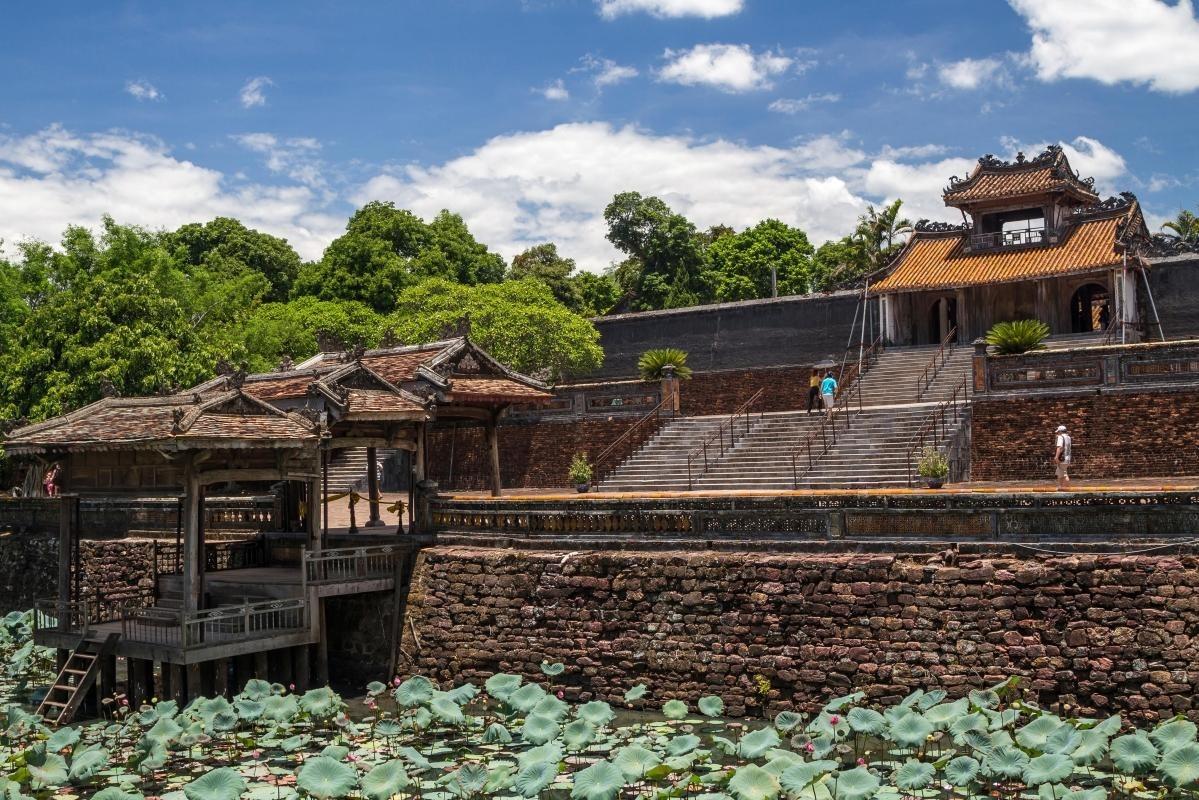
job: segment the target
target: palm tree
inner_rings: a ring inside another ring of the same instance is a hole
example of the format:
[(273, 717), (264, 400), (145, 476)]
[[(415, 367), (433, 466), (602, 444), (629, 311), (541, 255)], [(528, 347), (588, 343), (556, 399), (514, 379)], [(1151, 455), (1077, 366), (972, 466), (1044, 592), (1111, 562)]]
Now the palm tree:
[(1199, 216), (1187, 210), (1180, 210), (1175, 219), (1164, 223), (1161, 228), (1172, 232), (1170, 236), (1182, 242), (1191, 243), (1199, 242)]
[(899, 216), (902, 199), (897, 199), (877, 210), (873, 205), (868, 206), (867, 212), (860, 216), (853, 237), (863, 245), (872, 271), (879, 269), (886, 265), (890, 260), (898, 246), (897, 239), (911, 232), (912, 228), (909, 220)]

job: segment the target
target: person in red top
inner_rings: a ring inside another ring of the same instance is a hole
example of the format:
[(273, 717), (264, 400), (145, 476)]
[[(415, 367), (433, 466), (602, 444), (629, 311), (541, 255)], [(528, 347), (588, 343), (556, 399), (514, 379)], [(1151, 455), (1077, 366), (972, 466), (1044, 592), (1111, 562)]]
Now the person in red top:
[(43, 479), (43, 485), (44, 491), (47, 497), (54, 497), (58, 496), (58, 490), (57, 481), (59, 473), (59, 464), (54, 464), (46, 473)]

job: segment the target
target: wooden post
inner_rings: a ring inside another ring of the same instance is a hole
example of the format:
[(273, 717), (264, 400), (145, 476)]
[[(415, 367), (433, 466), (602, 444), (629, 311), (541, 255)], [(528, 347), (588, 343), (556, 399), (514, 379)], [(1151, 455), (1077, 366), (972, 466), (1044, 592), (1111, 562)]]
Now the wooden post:
[(378, 477), (377, 456), (377, 450), (373, 447), (367, 447), (367, 465), (368, 473), (367, 478), (369, 510), (369, 520), (364, 524), (366, 528), (380, 527), (384, 525), (380, 515), (380, 489)]
[(253, 657), (254, 661), (254, 677), (263, 680), (270, 681), (267, 652), (263, 651), (259, 651), (254, 653)]
[(189, 702), (203, 695), (203, 684), (201, 668), (201, 664), (197, 663), (192, 663), (185, 666), (186, 673), (187, 701)]
[(316, 621), (318, 634), (318, 640), (316, 644), (316, 661), (313, 678), (317, 686), (328, 686), (330, 682), (329, 673), (327, 611), (325, 598), (318, 598), (314, 606), (314, 613), (318, 616)]
[(297, 692), (303, 692), (308, 690), (310, 684), (311, 672), (309, 649), (309, 645), (298, 645), (293, 649), (294, 677)]
[(98, 691), (100, 700), (113, 697), (116, 692), (116, 682), (117, 664), (115, 655), (105, 656), (100, 666), (100, 671), (98, 684)]
[(201, 488), (194, 464), (194, 457), (189, 457), (184, 467), (183, 532), (183, 570), (182, 583), (183, 609), (185, 614), (192, 614), (201, 608), (202, 600), (202, 578), (199, 560), (203, 555), (202, 546), (199, 541), (199, 502)]
[(502, 486), (497, 424), (498, 412), (493, 412), (489, 417), (486, 423), (486, 437), (489, 451), (490, 461), (491, 495), (496, 498), (502, 495)]
[(187, 696), (187, 690), (184, 666), (177, 664), (169, 664), (167, 667), (169, 671), (170, 677), (169, 681), (172, 699), (176, 700), (180, 707), (186, 704)]
[(214, 674), (213, 679), (213, 692), (214, 696), (230, 696), (229, 676), (230, 668), (230, 660), (225, 658), (214, 660), (213, 665)]
[[(73, 539), (78, 534), (74, 529), (76, 517), (76, 509), (79, 501), (77, 497), (69, 496), (62, 496), (59, 505), (59, 524), (57, 586), (57, 599), (60, 605), (55, 611), (60, 630), (69, 630), (72, 615), (68, 604), (73, 599), (71, 593)], [(65, 651), (60, 651), (59, 670), (65, 663)]]
[(156, 666), (152, 661), (151, 666), (153, 674), (153, 687), (154, 697), (161, 699), (165, 699), (170, 696), (169, 679), (169, 672), (168, 665), (164, 663), (160, 663)]

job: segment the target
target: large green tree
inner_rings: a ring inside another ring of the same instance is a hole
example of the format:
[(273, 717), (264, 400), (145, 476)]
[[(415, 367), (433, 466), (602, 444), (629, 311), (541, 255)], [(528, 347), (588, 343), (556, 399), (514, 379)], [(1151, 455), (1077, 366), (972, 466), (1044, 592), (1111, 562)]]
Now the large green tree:
[(433, 277), (406, 290), (400, 296), (388, 323), (401, 341), (413, 343), (436, 340), (466, 326), (472, 339), (502, 362), (521, 371), (556, 381), (566, 375), (594, 370), (602, 363), (603, 352), (598, 343), (599, 333), (589, 321), (565, 308), (543, 282), (531, 279), (468, 286)]
[(610, 242), (629, 257), (616, 271), (617, 279), (625, 289), (635, 293), (633, 306), (637, 309), (650, 309), (684, 307), (702, 302), (706, 290), (703, 279), (704, 260), (703, 253), (704, 241), (693, 223), (674, 211), (658, 197), (646, 197), (637, 192), (625, 192), (615, 196), (604, 212)]
[(1169, 232), (1168, 235), (1184, 243), (1199, 243), (1199, 216), (1188, 210), (1183, 209), (1178, 212), (1174, 219), (1162, 223), (1161, 229)]
[(301, 259), (286, 240), (248, 228), (235, 219), (219, 217), (209, 222), (188, 224), (163, 237), (165, 245), (178, 255), (181, 263), (204, 268), (207, 273), (226, 278), (233, 278), (248, 273), (257, 274), (266, 280), (270, 286), (265, 298), (269, 301), (286, 301), (301, 267)]
[(323, 300), (313, 297), (301, 297), (286, 303), (266, 303), (255, 309), (240, 328), (240, 344), (250, 371), (267, 371), (275, 369), (286, 357), (297, 363), (319, 352), (318, 336), (324, 334), (348, 346), (359, 344), (373, 346), (378, 343), (385, 329), (384, 318), (368, 306), (355, 301)]
[(570, 310), (585, 316), (596, 316), (604, 314), (615, 305), (621, 294), (620, 288), (611, 275), (577, 271), (574, 260), (561, 256), (553, 243), (544, 243), (530, 248), (514, 257), (509, 274), (511, 280), (536, 279), (547, 285), (558, 300)]
[(327, 300), (352, 300), (362, 302), (385, 314), (395, 308), (397, 296), (406, 288), (428, 277), (439, 277), (469, 285), (502, 281), (505, 266), (502, 258), (474, 239), (459, 215), (444, 211), (427, 224), (417, 216), (388, 202), (371, 201), (354, 213), (347, 224), (346, 233), (332, 242), (319, 262), (304, 265), (295, 284), (293, 296), (312, 296)]
[(725, 234), (716, 238), (706, 250), (709, 266), (706, 278), (712, 290), (713, 298), (719, 302), (771, 297), (772, 270), (777, 278), (777, 291), (779, 295), (804, 294), (813, 289), (812, 258), (814, 249), (803, 231), (774, 219), (769, 219), (739, 233)]

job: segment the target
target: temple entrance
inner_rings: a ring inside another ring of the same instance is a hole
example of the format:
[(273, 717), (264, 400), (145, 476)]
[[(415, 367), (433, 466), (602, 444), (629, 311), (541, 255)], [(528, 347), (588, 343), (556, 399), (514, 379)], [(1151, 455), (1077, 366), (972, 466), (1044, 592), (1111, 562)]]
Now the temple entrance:
[(1077, 288), (1070, 301), (1071, 329), (1073, 333), (1083, 333), (1106, 330), (1111, 315), (1108, 288), (1098, 283), (1089, 283)]
[(938, 344), (942, 343), (952, 331), (953, 335), (950, 341), (956, 342), (958, 338), (956, 297), (942, 297), (935, 301), (929, 311), (929, 344)]

